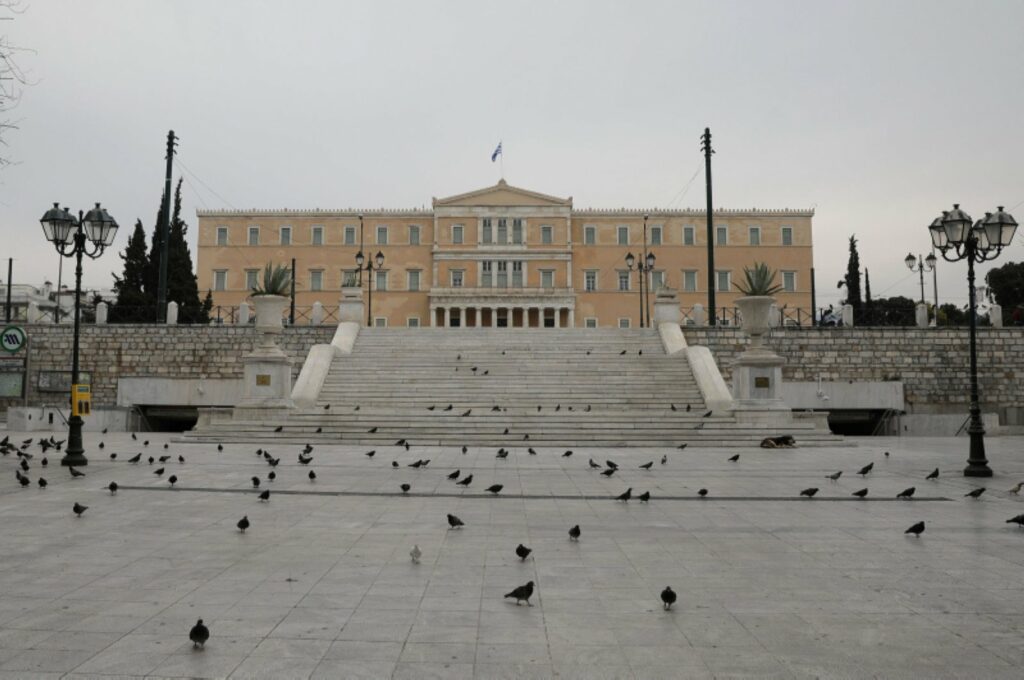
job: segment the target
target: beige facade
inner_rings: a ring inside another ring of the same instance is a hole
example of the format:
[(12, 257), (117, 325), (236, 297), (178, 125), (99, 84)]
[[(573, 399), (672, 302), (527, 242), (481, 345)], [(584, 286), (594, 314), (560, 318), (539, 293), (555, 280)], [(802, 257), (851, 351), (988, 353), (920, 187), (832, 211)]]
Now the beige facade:
[[(213, 290), (214, 305), (233, 308), (246, 299), (257, 275), (267, 263), (296, 264), (296, 306), (306, 308), (317, 302), (336, 308), (342, 286), (357, 281), (355, 255), (361, 248), (369, 260), (379, 251), (385, 256), (382, 271), (373, 273), (372, 314), (376, 325), (620, 327), (640, 325), (639, 273), (626, 269), (626, 252), (639, 256), (645, 248), (656, 255), (655, 269), (647, 278), (652, 291), (663, 285), (677, 290), (685, 314), (696, 304), (708, 306), (707, 227), (703, 210), (575, 210), (571, 200), (517, 188), (500, 181), (496, 186), (434, 201), (430, 210), (301, 211), (297, 210), (199, 210), (198, 273), (200, 291)], [(803, 309), (804, 323), (811, 305), (812, 210), (719, 210), (714, 213), (716, 305), (721, 309), (732, 308), (744, 266), (763, 261), (778, 272), (779, 304), (789, 310)]]

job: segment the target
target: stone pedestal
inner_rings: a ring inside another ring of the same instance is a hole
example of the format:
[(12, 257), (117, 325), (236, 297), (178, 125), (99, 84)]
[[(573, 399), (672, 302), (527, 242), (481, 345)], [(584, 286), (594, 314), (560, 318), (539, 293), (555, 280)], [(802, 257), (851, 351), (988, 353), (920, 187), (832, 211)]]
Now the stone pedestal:
[(165, 321), (167, 325), (173, 325), (177, 324), (178, 314), (179, 308), (177, 303), (173, 301), (167, 303)]
[(706, 322), (705, 315), (705, 310), (703, 304), (698, 303), (693, 306), (691, 313), (691, 318), (694, 325), (700, 327), (704, 326)]
[(764, 344), (764, 338), (770, 325), (771, 309), (775, 307), (773, 298), (766, 296), (747, 296), (736, 299), (736, 303), (740, 310), (743, 328), (750, 338), (750, 345), (734, 362), (732, 370), (732, 392), (735, 413), (738, 420), (745, 422), (760, 422), (777, 426), (792, 422), (791, 409), (781, 398), (782, 370), (785, 361)]
[(339, 322), (353, 322), (361, 324), (364, 322), (364, 308), (361, 287), (343, 287), (341, 297), (339, 304)]
[(917, 327), (924, 328), (928, 326), (928, 307), (926, 303), (917, 303), (915, 306), (915, 322)]
[(276, 345), (275, 337), (283, 331), (283, 314), (290, 300), (282, 295), (253, 296), (256, 313), (256, 329), (260, 338), (254, 351), (243, 357), (244, 371), (243, 397), (234, 410), (235, 420), (260, 420), (286, 417), (289, 410), (295, 408), (291, 398), (291, 359)]
[(242, 302), (239, 306), (238, 310), (237, 325), (246, 325), (249, 323), (250, 315), (250, 307), (248, 303)]
[(992, 327), (997, 328), (1003, 328), (1003, 315), (1001, 306), (997, 304), (991, 304), (989, 308), (989, 316)]
[(95, 321), (96, 325), (103, 325), (107, 324), (108, 316), (108, 303), (100, 301), (96, 306), (95, 313)]
[(675, 290), (670, 288), (660, 288), (655, 296), (654, 311), (654, 321), (657, 326), (663, 323), (668, 323), (679, 325), (682, 321), (682, 314), (679, 307), (678, 298)]
[(841, 307), (841, 319), (843, 326), (850, 327), (854, 327), (854, 317), (853, 306), (849, 304), (846, 304)]

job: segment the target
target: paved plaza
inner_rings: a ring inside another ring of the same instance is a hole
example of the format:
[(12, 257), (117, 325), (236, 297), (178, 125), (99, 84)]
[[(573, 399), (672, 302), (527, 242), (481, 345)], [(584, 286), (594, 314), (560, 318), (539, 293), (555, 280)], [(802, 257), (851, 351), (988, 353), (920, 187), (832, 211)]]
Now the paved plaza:
[[(137, 442), (122, 434), (85, 437), (91, 464), (74, 480), (51, 450), (47, 469), (33, 443), (29, 487), (18, 486), (15, 455), (3, 458), (0, 594), (0, 678), (694, 678), (1021, 678), (1024, 653), (1024, 530), (1004, 521), (1024, 511), (1024, 499), (1007, 491), (1024, 477), (1024, 439), (991, 437), (986, 442), (997, 476), (989, 481), (962, 478), (967, 439), (859, 439), (854, 446), (787, 450), (701, 449), (563, 450), (514, 448), (504, 461), (491, 449), (381, 447), (368, 459), (365, 448), (316, 446), (309, 466), (297, 463), (298, 446), (270, 450), (281, 462), (273, 469), (248, 445), (177, 444), (167, 434), (140, 434)], [(531, 607), (519, 606), (502, 595), (531, 580), (537, 584)], [(201, 617), (213, 634), (204, 650), (193, 650), (187, 631)], [(628, 487), (653, 494), (649, 504), (611, 500)], [(677, 605), (664, 612), (658, 594), (668, 584), (680, 595)], [(610, 478), (588, 467), (589, 458), (620, 464)], [(466, 490), (445, 478), (456, 469), (475, 478)], [(161, 477), (146, 458), (172, 454)], [(272, 492), (268, 503), (259, 502), (250, 477)], [(918, 490), (912, 501), (896, 501), (894, 495), (912, 485)], [(920, 539), (903, 532), (920, 519), (927, 525)], [(448, 531), (446, 513), (459, 516), (467, 526)], [(980, 499), (963, 498), (976, 484), (990, 487)], [(513, 552), (521, 542), (535, 551), (523, 562)], [(872, 461), (875, 470), (863, 481), (855, 471)], [(483, 491), (494, 482), (505, 486), (497, 498)], [(821, 488), (813, 500), (797, 497), (807, 487)], [(578, 544), (566, 532), (577, 523), (583, 532)], [(408, 556), (414, 543), (423, 551), (419, 565)], [(76, 501), (90, 508), (78, 519), (71, 510)], [(244, 534), (235, 527), (244, 514), (252, 524)], [(863, 502), (849, 495), (865, 486), (870, 492)], [(17, 442), (37, 435), (0, 432)], [(431, 459), (424, 469), (406, 467), (416, 459)], [(125, 460), (141, 451), (144, 460), (134, 466)], [(105, 489), (112, 480), (121, 487), (114, 497)], [(937, 465), (938, 481), (923, 479)], [(825, 477), (842, 469), (838, 482)]]

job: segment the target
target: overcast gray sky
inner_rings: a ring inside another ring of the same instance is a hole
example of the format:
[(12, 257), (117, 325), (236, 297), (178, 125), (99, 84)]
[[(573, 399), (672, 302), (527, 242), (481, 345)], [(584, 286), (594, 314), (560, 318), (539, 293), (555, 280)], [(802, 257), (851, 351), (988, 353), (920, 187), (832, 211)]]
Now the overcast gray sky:
[[(715, 137), (715, 207), (813, 207), (819, 305), (837, 301), (849, 235), (856, 233), (875, 296), (919, 296), (917, 280), (902, 264), (906, 252), (928, 252), (927, 223), (956, 200), (975, 218), (1003, 203), (1024, 223), (1024, 51), (1022, 2), (835, 2), (595, 2), (428, 2), (27, 0), (25, 13), (2, 25), (14, 44), (33, 49), (19, 60), (34, 82), (13, 114), (21, 128), (8, 134), (6, 152), (17, 164), (0, 172), (0, 258), (16, 257), (15, 281), (56, 281), (58, 257), (43, 236), (37, 219), (54, 200), (78, 210), (101, 200), (122, 226), (115, 249), (121, 252), (137, 217), (151, 230), (162, 188), (164, 138), (171, 127), (181, 136), (177, 173), (186, 167), (185, 206), (194, 246), (195, 208), (412, 207), (496, 182), (499, 170), (488, 158), (499, 139), (504, 141), (506, 179), (513, 184), (574, 199), (576, 207), (668, 206), (701, 165), (698, 136), (709, 125)], [(939, 300), (966, 303), (966, 264), (940, 263)], [(121, 260), (112, 251), (85, 268), (86, 285), (108, 288)], [(697, 178), (678, 206), (703, 208), (703, 177)], [(1020, 235), (995, 264), (1024, 259), (1024, 238)]]

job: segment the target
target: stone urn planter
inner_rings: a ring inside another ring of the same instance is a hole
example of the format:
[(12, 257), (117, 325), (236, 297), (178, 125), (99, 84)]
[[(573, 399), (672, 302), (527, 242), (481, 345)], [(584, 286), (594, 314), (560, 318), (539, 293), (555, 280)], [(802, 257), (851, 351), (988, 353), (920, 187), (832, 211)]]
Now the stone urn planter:
[(251, 299), (255, 308), (255, 328), (261, 334), (260, 349), (272, 349), (277, 347), (275, 337), (283, 332), (283, 315), (290, 302), (288, 297), (277, 295), (253, 295)]
[(764, 345), (764, 336), (770, 329), (771, 309), (775, 302), (775, 298), (771, 296), (745, 296), (736, 299), (736, 303), (741, 315), (741, 326), (750, 338), (750, 344), (747, 351), (755, 352), (767, 351)]

